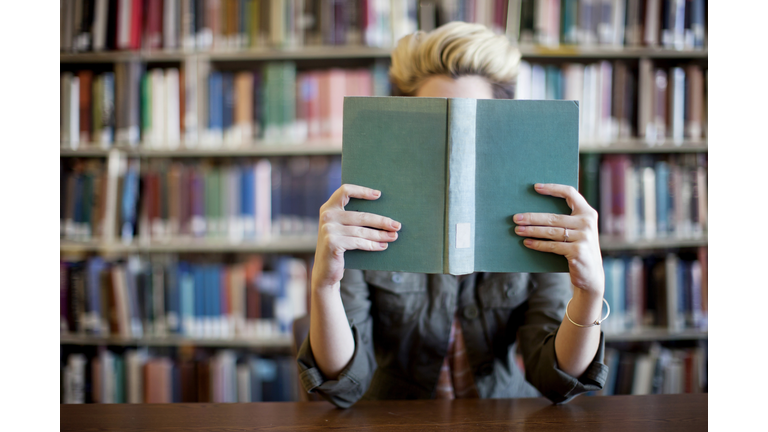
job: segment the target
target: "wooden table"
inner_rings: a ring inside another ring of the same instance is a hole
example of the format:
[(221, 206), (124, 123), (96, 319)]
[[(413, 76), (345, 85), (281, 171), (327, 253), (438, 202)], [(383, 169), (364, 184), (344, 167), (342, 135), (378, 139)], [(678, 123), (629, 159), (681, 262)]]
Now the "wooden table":
[(60, 431), (236, 431), (255, 430), (278, 431), (309, 431), (329, 428), (344, 431), (468, 431), (511, 430), (540, 431), (678, 431), (707, 431), (708, 394), (590, 397), (581, 396), (564, 405), (553, 405), (544, 398), (489, 400), (360, 402), (345, 411), (324, 402), (221, 404), (60, 405)]

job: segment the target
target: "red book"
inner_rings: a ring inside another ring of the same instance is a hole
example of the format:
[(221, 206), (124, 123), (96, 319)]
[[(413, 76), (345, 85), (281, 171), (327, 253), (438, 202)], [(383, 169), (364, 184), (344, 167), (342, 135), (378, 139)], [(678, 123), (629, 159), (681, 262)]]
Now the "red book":
[(130, 44), (130, 49), (135, 50), (139, 50), (141, 47), (141, 41), (143, 9), (143, 1), (139, 0), (134, 0), (132, 3), (131, 15)]
[(91, 105), (92, 83), (93, 73), (89, 70), (82, 70), (78, 72), (79, 84), (79, 99), (80, 143), (86, 144), (90, 143), (91, 129)]
[(148, 0), (148, 9), (146, 15), (145, 32), (146, 38), (145, 42), (148, 49), (160, 49), (162, 46), (162, 21), (163, 13), (162, 8), (163, 4), (163, 0)]

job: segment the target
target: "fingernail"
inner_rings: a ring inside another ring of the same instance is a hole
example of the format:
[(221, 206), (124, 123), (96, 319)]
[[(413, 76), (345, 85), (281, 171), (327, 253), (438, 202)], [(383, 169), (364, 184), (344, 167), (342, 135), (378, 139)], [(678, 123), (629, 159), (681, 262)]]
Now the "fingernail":
[(393, 221), (392, 220), (391, 225), (395, 230), (399, 230), (401, 228), (401, 224), (399, 222)]
[(523, 232), (525, 231), (525, 227), (523, 226), (519, 226), (515, 228), (516, 232)]
[(398, 238), (398, 234), (395, 232), (390, 232), (389, 235), (391, 238), (396, 239)]
[(528, 246), (532, 245), (533, 241), (529, 239), (525, 239), (527, 240), (524, 240), (524, 244), (527, 246)]
[(382, 248), (385, 249), (388, 247), (388, 243), (382, 242), (379, 243)]
[(381, 192), (377, 190), (375, 190), (374, 189), (373, 194), (375, 197), (379, 197), (381, 194)]
[(540, 189), (544, 188), (544, 185), (539, 183), (537, 183), (536, 185), (535, 183), (535, 188)]
[(514, 216), (514, 221), (519, 222), (523, 221), (523, 215), (519, 214), (518, 214)]

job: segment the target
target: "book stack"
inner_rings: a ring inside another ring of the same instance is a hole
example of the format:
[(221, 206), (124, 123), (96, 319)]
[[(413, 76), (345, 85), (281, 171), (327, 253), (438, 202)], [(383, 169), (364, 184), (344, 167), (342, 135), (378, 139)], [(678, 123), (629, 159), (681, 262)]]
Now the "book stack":
[(142, 403), (207, 402), (218, 403), (298, 401), (298, 385), (294, 358), (285, 356), (267, 357), (224, 349), (209, 355), (202, 355), (196, 360), (183, 358), (176, 360), (160, 355), (154, 356), (144, 349), (115, 352), (104, 349), (89, 359), (83, 353), (70, 353), (62, 363), (62, 403)]
[(342, 127), (342, 106), (344, 96), (389, 95), (389, 85), (386, 66), (378, 63), (370, 68), (314, 70), (298, 71), (294, 62), (274, 62), (265, 64), (262, 69), (235, 72), (211, 70), (209, 63), (186, 60), (177, 68), (150, 68), (146, 70), (137, 62), (117, 62), (114, 72), (95, 73), (89, 70), (61, 73), (61, 142), (63, 148), (74, 149), (91, 146), (109, 148), (115, 143), (154, 150), (174, 150), (186, 148), (242, 148), (260, 141), (266, 144), (280, 143), (285, 144), (325, 142), (340, 144)]
[(261, 159), (241, 159), (236, 162), (203, 159), (189, 162), (172, 162), (165, 160), (151, 160), (141, 172), (137, 160), (128, 161), (120, 172), (117, 184), (116, 233), (126, 245), (138, 239), (145, 241), (167, 241), (175, 239), (204, 239), (225, 241), (233, 244), (279, 236), (298, 235), (312, 235), (317, 232), (319, 208), (341, 185), (341, 164), (338, 156), (311, 156), (304, 157)]
[(605, 349), (605, 363), (609, 368), (609, 373), (604, 388), (594, 394), (599, 395), (631, 395), (689, 393), (699, 393), (707, 391), (707, 353), (706, 342), (694, 348), (668, 348), (654, 342), (648, 350), (639, 352), (620, 351), (615, 348), (609, 347)]
[(621, 47), (661, 47), (680, 50), (689, 49), (701, 49), (706, 46), (706, 0), (699, 0), (509, 0), (506, 31), (509, 36), (523, 43), (534, 43), (548, 47), (557, 47), (562, 44), (567, 45)]
[(631, 241), (639, 239), (675, 238), (680, 239), (701, 238), (708, 230), (707, 203), (708, 159), (706, 154), (693, 154), (649, 155), (632, 156), (625, 155), (606, 155), (598, 162), (599, 155), (586, 155), (582, 157), (582, 191), (586, 199), (600, 213), (600, 233)]
[(80, 1), (74, 0), (62, 0), (60, 20), (60, 47), (62, 52), (75, 52), (127, 50), (214, 50), (219, 51), (267, 48), (293, 48), (308, 45), (364, 45), (376, 47), (388, 47), (401, 36), (416, 30), (416, 0), (375, 0), (349, 1), (293, 0), (270, 1), (266, 0), (123, 0), (119, 1), (101, 0)]
[(60, 262), (61, 333), (130, 338), (160, 338), (172, 336), (200, 339), (219, 339), (252, 338), (271, 339), (289, 336), (294, 319), (306, 315), (308, 308), (307, 270), (304, 261), (285, 257), (270, 257), (252, 256), (231, 265), (211, 262), (200, 263), (182, 260), (176, 256), (154, 255), (148, 260), (133, 255), (124, 260), (107, 261), (98, 256), (83, 261), (65, 260)]
[(605, 298), (611, 306), (611, 318), (602, 324), (605, 334), (640, 333), (644, 329), (655, 328), (665, 329), (672, 333), (688, 330), (707, 331), (708, 324), (707, 247), (697, 249), (695, 254), (668, 254), (664, 257), (650, 256), (609, 256), (603, 258), (606, 285), (605, 290)]
[(707, 71), (696, 65), (678, 66), (667, 69), (653, 66), (649, 59), (641, 59), (639, 64), (638, 97), (638, 119), (637, 134), (650, 143), (670, 139), (677, 143), (681, 142), (685, 139), (698, 140), (706, 134), (707, 122)]
[(671, 68), (669, 74), (674, 77), (674, 85), (668, 85), (666, 69), (653, 69), (649, 59), (640, 59), (639, 80), (637, 73), (624, 61), (603, 61), (591, 64), (567, 63), (562, 66), (538, 64), (521, 61), (515, 91), (515, 99), (556, 99), (577, 100), (580, 104), (580, 139), (582, 147), (604, 146), (614, 141), (640, 136), (644, 138), (650, 146), (669, 139), (679, 145), (686, 139), (700, 141), (706, 134), (706, 74), (698, 64)]

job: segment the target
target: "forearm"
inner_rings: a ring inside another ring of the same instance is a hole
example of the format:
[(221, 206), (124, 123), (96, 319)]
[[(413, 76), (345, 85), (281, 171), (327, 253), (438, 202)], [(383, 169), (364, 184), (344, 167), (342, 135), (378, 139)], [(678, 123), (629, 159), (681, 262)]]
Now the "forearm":
[[(559, 369), (575, 377), (581, 376), (593, 360), (600, 343), (600, 326), (592, 326), (584, 328), (576, 326), (564, 316), (555, 338), (555, 351)], [(602, 298), (593, 293), (588, 293), (580, 289), (574, 289), (573, 297), (568, 308), (568, 314), (574, 322), (583, 325), (587, 325), (602, 317)]]
[(345, 368), (353, 357), (355, 345), (352, 333), (346, 315), (339, 291), (340, 284), (336, 282), (334, 286), (312, 287), (309, 338), (315, 360), (320, 370), (327, 379), (336, 379), (341, 371)]

